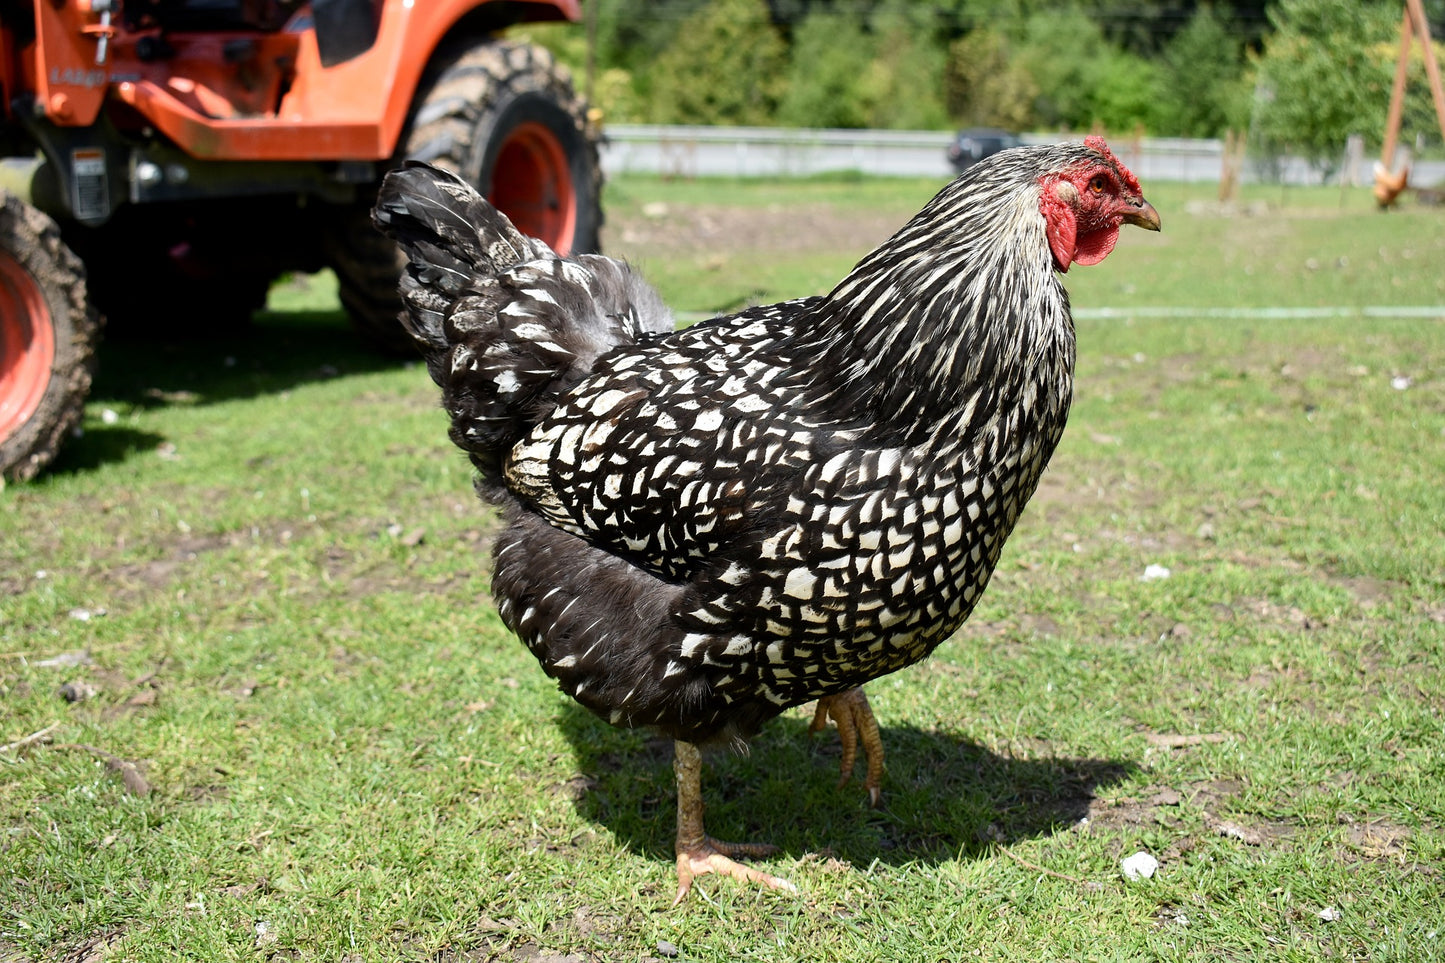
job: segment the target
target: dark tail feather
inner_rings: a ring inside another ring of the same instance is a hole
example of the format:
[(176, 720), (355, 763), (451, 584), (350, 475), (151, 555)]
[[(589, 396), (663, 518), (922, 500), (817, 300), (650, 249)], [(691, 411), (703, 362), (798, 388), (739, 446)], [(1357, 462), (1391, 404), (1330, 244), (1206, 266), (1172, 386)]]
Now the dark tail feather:
[(443, 403), (452, 419), (451, 438), (471, 456), (482, 474), (484, 494), (504, 498), (501, 458), (607, 350), (673, 329), (671, 317), (653, 289), (622, 263), (593, 254), (562, 260), (543, 243), (519, 233), (509, 220), (457, 175), (415, 162), (385, 177), (373, 215), (377, 227), (398, 242), (410, 261), (399, 283), (404, 309), (400, 320), (425, 356), (432, 379), (443, 389)]
[(557, 256), (546, 244), (523, 234), (458, 174), (411, 160), (404, 167), (386, 174), (372, 215), (376, 227), (398, 242), (410, 263), (399, 284), (406, 310), (399, 318), (429, 361), (435, 351), (445, 352), (450, 345), (443, 328), (449, 310), (482, 279), (492, 277), (517, 264)]

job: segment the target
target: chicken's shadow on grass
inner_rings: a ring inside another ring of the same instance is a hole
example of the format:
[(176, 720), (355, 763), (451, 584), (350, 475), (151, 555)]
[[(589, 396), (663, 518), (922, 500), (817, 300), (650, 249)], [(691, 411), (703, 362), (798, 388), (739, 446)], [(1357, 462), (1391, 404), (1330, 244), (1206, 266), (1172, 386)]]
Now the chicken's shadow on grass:
[[(707, 831), (718, 838), (742, 842), (768, 842), (792, 858), (825, 851), (856, 866), (936, 861), (981, 855), (993, 845), (1049, 835), (1084, 819), (1097, 790), (1121, 782), (1137, 769), (1135, 763), (1117, 759), (1017, 758), (1001, 755), (960, 735), (905, 725), (882, 726), (887, 768), (883, 781), (883, 808), (875, 811), (866, 806), (861, 757), (851, 784), (838, 789), (839, 742), (834, 730), (810, 738), (806, 719), (790, 714), (768, 725), (744, 755), (721, 749), (706, 753), (703, 783)], [(558, 722), (576, 751), (581, 776), (564, 788), (584, 818), (606, 827), (623, 845), (648, 858), (672, 860), (675, 804), (671, 741), (656, 736), (613, 729), (580, 708), (569, 704)]]

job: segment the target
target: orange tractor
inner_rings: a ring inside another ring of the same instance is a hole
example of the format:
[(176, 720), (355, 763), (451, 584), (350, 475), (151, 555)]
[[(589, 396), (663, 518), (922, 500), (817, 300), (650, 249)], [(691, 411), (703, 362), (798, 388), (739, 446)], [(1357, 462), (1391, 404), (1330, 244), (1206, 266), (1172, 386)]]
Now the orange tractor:
[(263, 305), (270, 283), (283, 272), (335, 269), (344, 305), (360, 330), (383, 346), (395, 346), (399, 255), (366, 219), (382, 174), (408, 157), (460, 171), (524, 229), (564, 253), (595, 249), (601, 220), (597, 130), (565, 71), (540, 47), (500, 39), (500, 30), (517, 22), (579, 19), (579, 0), (0, 0), (0, 362), (0, 476), (28, 479), (47, 463), (81, 416), (102, 321), (195, 332), (238, 323)]

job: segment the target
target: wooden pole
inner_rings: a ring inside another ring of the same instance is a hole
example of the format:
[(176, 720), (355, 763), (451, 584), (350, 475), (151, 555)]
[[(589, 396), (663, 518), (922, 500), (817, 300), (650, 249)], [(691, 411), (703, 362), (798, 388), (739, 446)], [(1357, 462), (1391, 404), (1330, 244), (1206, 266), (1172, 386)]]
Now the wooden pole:
[(1408, 63), (1412, 32), (1412, 20), (1410, 8), (1407, 1), (1400, 28), (1400, 45), (1396, 71), (1393, 84), (1381, 156), (1381, 163), (1387, 174), (1393, 170), (1395, 152), (1402, 121), (1404, 95), (1408, 69)]
[(1230, 128), (1226, 130), (1221, 158), (1221, 166), (1218, 191), (1218, 200), (1222, 203), (1233, 199), (1234, 189), (1234, 182), (1232, 166), (1232, 157), (1235, 140), (1235, 131)]
[(1428, 22), (1424, 12), (1422, 0), (1406, 0), (1406, 18), (1413, 17), (1415, 29), (1421, 40), (1424, 49), (1425, 65), (1437, 118), (1443, 139), (1445, 137), (1445, 92), (1442, 88), (1439, 66), (1435, 56), (1430, 37)]
[(1218, 200), (1223, 203), (1232, 202), (1237, 199), (1240, 173), (1246, 149), (1246, 134), (1231, 129), (1226, 130), (1222, 157)]

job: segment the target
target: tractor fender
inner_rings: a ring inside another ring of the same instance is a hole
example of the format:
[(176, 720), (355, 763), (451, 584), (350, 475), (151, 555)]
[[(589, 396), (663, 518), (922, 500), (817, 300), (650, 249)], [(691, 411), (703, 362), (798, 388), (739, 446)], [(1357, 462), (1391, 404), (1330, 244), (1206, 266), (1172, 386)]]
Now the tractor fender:
[(343, 63), (324, 68), (313, 32), (304, 36), (298, 53), (296, 77), (281, 105), (280, 119), (303, 119), (335, 114), (378, 124), (374, 151), (368, 159), (378, 160), (392, 157), (404, 129), (416, 94), (437, 49), (457, 36), (494, 32), (517, 21), (578, 20), (581, 16), (579, 0), (543, 0), (522, 4), (482, 0), (433, 0), (427, 3), (405, 3), (400, 0), (386, 0), (374, 44), (366, 52)]
[(185, 64), (201, 74), (189, 87), (177, 88), (158, 66), (131, 59), (135, 44), (119, 35), (110, 43), (116, 59), (97, 67), (95, 44), (81, 29), (79, 6), (37, 1), (38, 31), (44, 41), (38, 48), (37, 109), (58, 128), (87, 128), (94, 123), (107, 93), (136, 110), (192, 157), (205, 160), (385, 161), (393, 156), (416, 96), (439, 47), (454, 41), (492, 34), (516, 22), (581, 19), (580, 0), (426, 0), (383, 0), (374, 43), (343, 62), (324, 63), (310, 6), (301, 9), (279, 32), (255, 36), (269, 60), (292, 59), (294, 69), (276, 110), (209, 110), (199, 92), (208, 86), (239, 97), (220, 63), (220, 38), (204, 34), (174, 34), (175, 64)]

